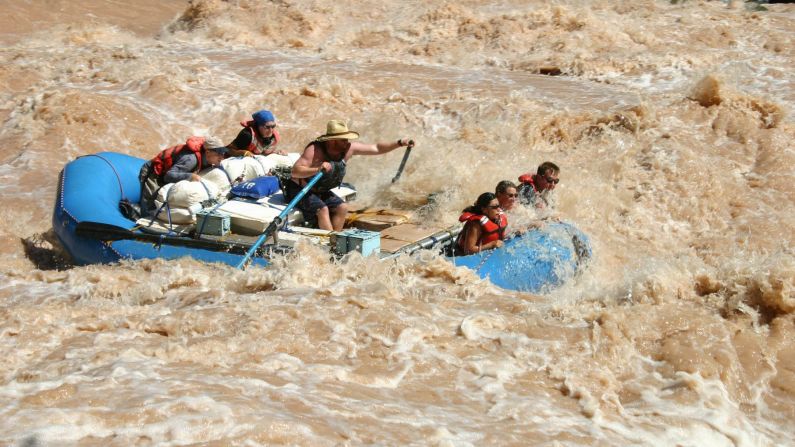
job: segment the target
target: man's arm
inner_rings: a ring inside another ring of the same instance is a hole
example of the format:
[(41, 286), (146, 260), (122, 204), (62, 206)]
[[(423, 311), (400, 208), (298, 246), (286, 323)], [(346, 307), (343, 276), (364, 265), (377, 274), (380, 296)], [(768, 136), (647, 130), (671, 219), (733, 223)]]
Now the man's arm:
[(198, 162), (196, 155), (191, 152), (189, 153), (183, 153), (177, 158), (169, 171), (164, 176), (164, 181), (167, 183), (175, 183), (184, 180), (190, 180), (195, 181), (199, 180), (199, 176), (193, 173), (196, 169)]
[(293, 178), (307, 178), (313, 176), (322, 169), (325, 172), (330, 172), (332, 168), (330, 163), (319, 160), (315, 160), (315, 146), (310, 144), (304, 151), (300, 157), (293, 166), (291, 173)]
[(404, 146), (413, 145), (413, 141), (409, 139), (400, 139), (394, 142), (379, 142), (375, 144), (370, 144), (358, 142), (351, 142), (351, 150), (353, 155), (378, 155), (383, 154)]
[(251, 133), (248, 128), (245, 128), (240, 131), (236, 137), (233, 142), (228, 145), (229, 151), (229, 156), (243, 156), (247, 151), (247, 149), (252, 141), (253, 137)]

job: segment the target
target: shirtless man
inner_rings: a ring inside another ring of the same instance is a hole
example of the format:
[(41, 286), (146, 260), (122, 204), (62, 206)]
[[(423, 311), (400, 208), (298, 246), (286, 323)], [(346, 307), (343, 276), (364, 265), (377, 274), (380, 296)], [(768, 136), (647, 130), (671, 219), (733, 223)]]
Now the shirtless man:
[(287, 200), (292, 200), (307, 183), (308, 179), (322, 170), (324, 174), (315, 186), (298, 202), (297, 207), (307, 219), (315, 215), (319, 229), (339, 231), (343, 228), (347, 212), (347, 205), (330, 190), (340, 185), (346, 172), (346, 163), (353, 155), (381, 155), (401, 147), (413, 145), (413, 141), (409, 139), (400, 139), (395, 142), (380, 142), (375, 145), (352, 141), (360, 136), (357, 132), (349, 131), (344, 121), (332, 120), (327, 123), (327, 131), (306, 146), (301, 156), (292, 167), (292, 179), (286, 182), (285, 195)]

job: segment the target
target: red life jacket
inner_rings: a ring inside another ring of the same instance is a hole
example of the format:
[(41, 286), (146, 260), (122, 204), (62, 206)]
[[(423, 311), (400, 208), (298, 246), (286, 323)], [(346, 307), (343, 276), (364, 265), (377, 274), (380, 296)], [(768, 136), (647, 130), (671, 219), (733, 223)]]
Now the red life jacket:
[(268, 149), (277, 145), (280, 140), (280, 136), (277, 130), (273, 128), (273, 135), (266, 139), (261, 139), (257, 131), (257, 124), (252, 120), (240, 122), (241, 126), (249, 129), (252, 135), (251, 142), (246, 150), (256, 155), (264, 154)]
[(197, 161), (197, 165), (194, 172), (201, 170), (202, 162), (202, 148), (206, 138), (193, 136), (188, 138), (185, 144), (176, 145), (163, 150), (152, 159), (152, 171), (161, 179), (172, 167), (177, 154), (187, 149), (196, 155)]
[(539, 191), (534, 182), (534, 175), (531, 173), (526, 173), (522, 175), (518, 178), (518, 179), (520, 183), (531, 186), (532, 188), (535, 192), (539, 192)]
[[(499, 222), (495, 223), (485, 216), (468, 212), (463, 212), (459, 218), (459, 222), (478, 222), (481, 226), (481, 234), (477, 245), (483, 245), (493, 241), (505, 239), (505, 234), (508, 223), (507, 218), (502, 212), (499, 216)], [(463, 250), (465, 241), (464, 232), (463, 231), (458, 238), (457, 243)]]

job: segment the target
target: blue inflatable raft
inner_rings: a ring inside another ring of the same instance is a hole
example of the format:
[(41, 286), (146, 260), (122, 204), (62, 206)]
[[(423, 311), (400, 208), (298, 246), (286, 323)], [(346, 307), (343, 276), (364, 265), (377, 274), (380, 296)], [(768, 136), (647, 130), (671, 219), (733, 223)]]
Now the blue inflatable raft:
[[(123, 215), (118, 205), (122, 199), (136, 204), (141, 196), (138, 174), (144, 160), (119, 153), (105, 152), (81, 157), (67, 164), (62, 170), (53, 215), (53, 229), (65, 249), (77, 265), (117, 262), (124, 259), (175, 259), (188, 256), (201, 261), (237, 265), (251, 246), (251, 242), (225, 242), (221, 240), (194, 239), (188, 236), (153, 234), (140, 231), (134, 222)], [(506, 289), (537, 292), (557, 286), (570, 279), (580, 271), (591, 254), (587, 237), (574, 227), (563, 222), (544, 226), (544, 231), (534, 231), (507, 241), (502, 248), (474, 255), (452, 258), (455, 265), (471, 268), (481, 276)], [(404, 252), (452, 243), (456, 233), (446, 232), (443, 238), (436, 235), (407, 246)], [(275, 247), (269, 246), (252, 257), (251, 264), (263, 266), (269, 265), (267, 256)]]
[(499, 249), (489, 250), (476, 254), (451, 258), (455, 265), (470, 268), (483, 278), (487, 278), (494, 284), (506, 289), (535, 292), (544, 292), (561, 285), (572, 278), (582, 270), (592, 255), (587, 237), (575, 227), (566, 223), (548, 223), (542, 230), (532, 231), (510, 239)]

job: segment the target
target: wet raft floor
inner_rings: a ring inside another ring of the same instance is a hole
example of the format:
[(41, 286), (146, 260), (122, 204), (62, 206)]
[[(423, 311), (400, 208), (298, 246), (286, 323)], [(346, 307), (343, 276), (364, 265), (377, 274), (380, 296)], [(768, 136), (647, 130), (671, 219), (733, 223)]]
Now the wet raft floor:
[[(460, 229), (458, 225), (446, 228), (417, 223), (412, 221), (413, 213), (407, 210), (359, 207), (352, 204), (346, 222), (345, 229), (357, 229), (378, 232), (380, 236), (380, 253), (382, 257), (397, 254), (405, 251), (409, 253), (417, 249), (426, 248), (451, 241)], [(295, 245), (299, 240), (304, 239), (319, 245), (330, 246), (332, 237), (330, 231), (295, 226), (291, 225), (278, 232), (277, 239), (280, 246), (290, 247)], [(222, 236), (202, 234), (199, 239), (251, 247), (259, 239), (259, 234), (249, 234), (229, 233)], [(267, 243), (273, 243), (271, 238)]]

